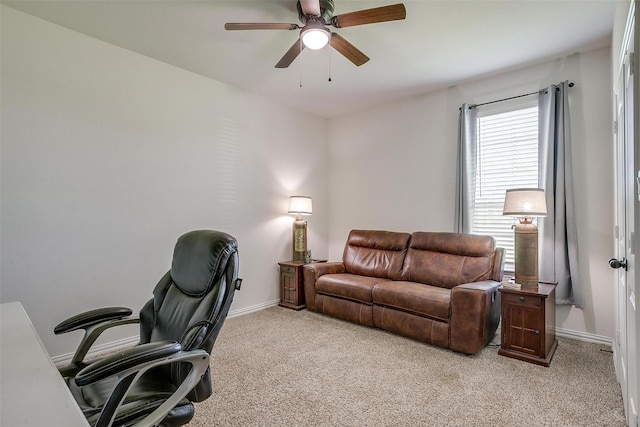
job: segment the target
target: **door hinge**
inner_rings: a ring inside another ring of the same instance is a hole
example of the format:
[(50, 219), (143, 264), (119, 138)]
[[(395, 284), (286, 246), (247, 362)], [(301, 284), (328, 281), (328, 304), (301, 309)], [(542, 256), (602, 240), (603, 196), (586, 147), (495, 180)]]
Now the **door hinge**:
[(613, 130), (614, 134), (617, 134), (618, 132), (618, 122), (616, 119), (613, 123)]
[(629, 73), (630, 75), (634, 75), (635, 69), (635, 56), (634, 52), (629, 52)]
[(619, 239), (619, 227), (620, 226), (616, 225), (614, 231), (615, 239)]
[(628, 250), (629, 254), (635, 254), (634, 247), (634, 234), (635, 233), (631, 232), (628, 241)]

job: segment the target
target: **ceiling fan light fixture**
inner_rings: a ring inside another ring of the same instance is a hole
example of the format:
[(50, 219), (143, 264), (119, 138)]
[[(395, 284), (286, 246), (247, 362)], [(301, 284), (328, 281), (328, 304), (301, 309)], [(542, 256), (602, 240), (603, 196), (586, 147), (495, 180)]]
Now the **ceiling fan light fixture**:
[(330, 31), (323, 26), (318, 27), (314, 26), (310, 28), (306, 28), (301, 31), (301, 37), (302, 41), (307, 48), (314, 50), (318, 50), (322, 48), (328, 44), (330, 37)]
[(328, 44), (356, 66), (361, 66), (370, 59), (352, 44), (336, 33), (331, 32), (327, 27), (343, 28), (375, 23), (402, 20), (406, 18), (406, 8), (402, 3), (354, 11), (338, 15), (333, 15), (334, 7), (334, 0), (297, 0), (296, 5), (299, 20), (303, 25), (280, 23), (225, 23), (225, 30), (300, 30), (299, 36), (294, 43), (279, 61), (275, 64), (275, 68), (286, 68), (298, 57), (305, 47), (314, 50), (322, 49)]

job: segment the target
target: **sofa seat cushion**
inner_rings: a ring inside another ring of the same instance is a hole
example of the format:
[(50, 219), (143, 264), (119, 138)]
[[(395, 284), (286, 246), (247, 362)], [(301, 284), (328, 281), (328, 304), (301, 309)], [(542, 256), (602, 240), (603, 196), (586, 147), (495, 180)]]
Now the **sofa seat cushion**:
[(450, 317), (450, 306), (451, 290), (444, 288), (406, 281), (390, 281), (386, 282), (378, 283), (373, 290), (372, 296), (373, 304), (387, 307), (444, 322), (448, 322)]
[(318, 278), (315, 285), (317, 293), (343, 298), (368, 304), (372, 304), (372, 291), (375, 286), (381, 283), (386, 283), (389, 279), (384, 279), (345, 273), (343, 274), (332, 274), (324, 275)]

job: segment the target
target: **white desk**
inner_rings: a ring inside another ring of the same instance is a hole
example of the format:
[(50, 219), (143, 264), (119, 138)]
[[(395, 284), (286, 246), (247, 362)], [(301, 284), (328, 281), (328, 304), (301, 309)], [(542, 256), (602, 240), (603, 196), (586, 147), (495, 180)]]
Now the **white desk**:
[(51, 360), (21, 303), (20, 302), (0, 304), (0, 425), (9, 427), (32, 426), (62, 427), (81, 426), (85, 427), (89, 425), (55, 366)]

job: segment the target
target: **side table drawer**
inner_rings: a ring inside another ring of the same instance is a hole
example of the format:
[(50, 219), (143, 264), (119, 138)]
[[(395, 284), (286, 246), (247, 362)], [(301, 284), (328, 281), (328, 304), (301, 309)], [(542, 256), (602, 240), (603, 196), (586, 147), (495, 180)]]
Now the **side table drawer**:
[(296, 268), (294, 267), (285, 266), (281, 266), (281, 274), (296, 274)]
[(516, 305), (520, 305), (534, 307), (541, 307), (542, 303), (541, 298), (534, 296), (523, 295), (507, 294), (503, 294), (502, 297), (506, 304)]

